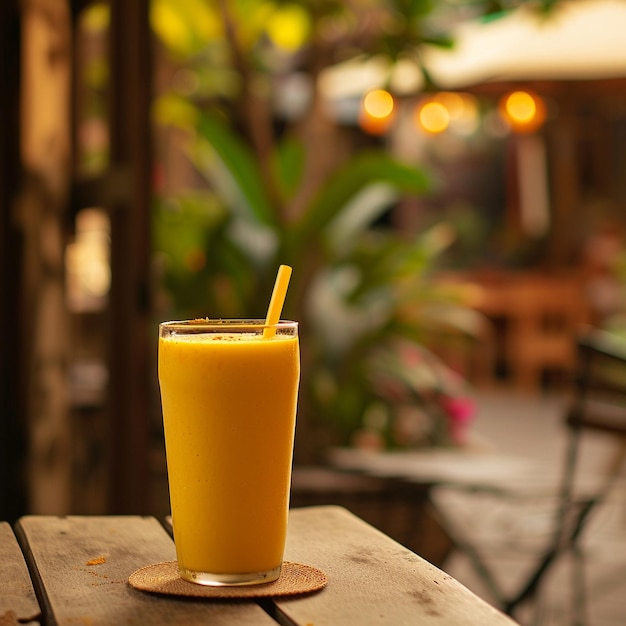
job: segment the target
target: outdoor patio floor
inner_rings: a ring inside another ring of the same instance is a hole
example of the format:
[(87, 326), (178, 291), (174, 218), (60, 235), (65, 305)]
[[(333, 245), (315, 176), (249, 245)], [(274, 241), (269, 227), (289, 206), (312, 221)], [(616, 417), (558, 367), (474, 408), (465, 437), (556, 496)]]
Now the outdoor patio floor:
[[(516, 618), (522, 625), (562, 626), (581, 623), (596, 626), (623, 626), (626, 622), (626, 468), (622, 466), (620, 477), (607, 502), (600, 507), (589, 521), (582, 538), (586, 600), (585, 621), (575, 622), (571, 611), (581, 596), (572, 591), (573, 559), (569, 556), (562, 557), (550, 571), (543, 584), (537, 602), (521, 608)], [(506, 591), (516, 589), (550, 536), (554, 500), (544, 497), (521, 501), (507, 501), (487, 495), (443, 492), (440, 497), (462, 522), (466, 534), (488, 555), (485, 561)], [(476, 445), (492, 447), (498, 451), (535, 459), (538, 466), (546, 467), (546, 474), (558, 478), (563, 461), (567, 438), (562, 418), (566, 400), (562, 395), (522, 394), (508, 390), (478, 393), (478, 413), (474, 428)], [(492, 595), (465, 555), (455, 551), (442, 567), (473, 591), (489, 601), (493, 601)], [(586, 439), (581, 466), (585, 475), (602, 470), (617, 447), (615, 441), (599, 435), (593, 435)]]

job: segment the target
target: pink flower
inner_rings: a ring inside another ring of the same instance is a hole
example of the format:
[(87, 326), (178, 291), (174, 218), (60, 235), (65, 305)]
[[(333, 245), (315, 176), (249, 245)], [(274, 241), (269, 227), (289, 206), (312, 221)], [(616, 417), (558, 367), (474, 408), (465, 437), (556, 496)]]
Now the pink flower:
[(462, 445), (466, 442), (467, 430), (469, 423), (474, 416), (475, 412), (475, 403), (471, 398), (463, 397), (454, 398), (447, 397), (442, 400), (442, 405), (446, 413), (450, 419), (449, 430), (450, 436), (453, 442), (458, 445)]
[(475, 403), (471, 398), (465, 397), (447, 397), (442, 400), (442, 405), (445, 411), (453, 423), (460, 424), (467, 424), (474, 417), (475, 411)]

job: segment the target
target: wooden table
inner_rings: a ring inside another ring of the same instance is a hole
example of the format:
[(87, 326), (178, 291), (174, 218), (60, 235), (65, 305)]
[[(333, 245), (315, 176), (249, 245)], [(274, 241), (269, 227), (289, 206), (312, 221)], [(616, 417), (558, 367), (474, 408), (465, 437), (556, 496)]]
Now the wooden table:
[(320, 592), (295, 598), (258, 601), (193, 600), (154, 595), (135, 590), (126, 581), (135, 569), (157, 562), (175, 559), (174, 544), (165, 528), (153, 517), (26, 516), (17, 522), (13, 530), (8, 523), (0, 523), (0, 626), (23, 624), (108, 626), (178, 624), (188, 626), (196, 624), (251, 626), (276, 625), (321, 626), (325, 625), (416, 624), (423, 626), (504, 626), (516, 623), (483, 601), (451, 577), (341, 507), (323, 506), (291, 510), (286, 559), (312, 565), (323, 570), (328, 575), (328, 585)]
[(553, 466), (539, 462), (532, 458), (497, 452), (489, 449), (437, 448), (395, 451), (371, 451), (352, 448), (332, 448), (327, 451), (327, 461), (332, 468), (367, 476), (400, 480), (430, 488), (444, 485), (495, 491), (510, 494), (531, 490), (535, 495), (540, 489), (553, 494), (559, 483), (560, 473), (554, 471)]
[[(468, 559), (492, 602), (508, 614), (514, 614), (522, 604), (535, 600), (548, 572), (559, 556), (565, 553), (567, 542), (553, 543), (557, 530), (556, 525), (561, 504), (561, 472), (549, 463), (542, 463), (533, 459), (478, 449), (434, 449), (377, 452), (345, 448), (335, 448), (328, 451), (327, 459), (331, 466), (345, 472), (429, 486), (429, 500), (454, 548)], [(529, 565), (511, 578), (506, 568), (492, 568), (493, 558), (503, 549), (508, 550), (510, 567), (511, 549), (517, 549), (517, 556)], [(579, 487), (584, 488), (597, 483), (597, 477), (589, 474), (576, 481)], [(537, 520), (541, 518), (554, 525), (537, 530)], [(468, 507), (468, 499), (476, 502)], [(527, 532), (521, 531), (527, 525)]]

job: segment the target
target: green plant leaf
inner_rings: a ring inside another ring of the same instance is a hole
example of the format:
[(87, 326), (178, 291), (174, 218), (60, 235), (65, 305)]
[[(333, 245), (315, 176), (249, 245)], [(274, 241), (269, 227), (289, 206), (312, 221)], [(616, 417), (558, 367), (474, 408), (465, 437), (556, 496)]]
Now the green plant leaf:
[(226, 122), (203, 112), (198, 119), (198, 131), (201, 138), (208, 142), (219, 158), (234, 181), (253, 216), (262, 224), (277, 226), (276, 214), (266, 193), (262, 178), (254, 156), (251, 150), (228, 126)]
[(313, 234), (318, 233), (328, 226), (360, 191), (369, 185), (376, 182), (387, 183), (400, 192), (411, 194), (422, 194), (430, 188), (430, 177), (422, 170), (407, 165), (382, 152), (367, 152), (356, 157), (335, 173), (325, 184), (309, 206), (297, 226), (301, 240), (305, 240)]
[(296, 191), (300, 182), (304, 165), (305, 157), (305, 149), (302, 143), (291, 137), (280, 142), (273, 156), (273, 165), (278, 185), (283, 198), (290, 198)]

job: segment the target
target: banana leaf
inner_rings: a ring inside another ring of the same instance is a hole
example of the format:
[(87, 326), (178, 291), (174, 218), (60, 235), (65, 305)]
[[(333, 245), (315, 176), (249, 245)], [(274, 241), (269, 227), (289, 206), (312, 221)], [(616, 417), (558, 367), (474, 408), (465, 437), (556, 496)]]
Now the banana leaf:
[(266, 192), (255, 157), (252, 151), (234, 131), (230, 129), (226, 122), (206, 112), (202, 112), (198, 120), (198, 131), (201, 139), (209, 143), (224, 165), (246, 202), (247, 207), (255, 219), (262, 224), (272, 226), (277, 226), (277, 216)]
[(399, 192), (411, 194), (422, 194), (430, 188), (431, 179), (423, 170), (409, 166), (382, 152), (370, 151), (356, 156), (327, 180), (295, 226), (294, 235), (303, 243), (314, 233), (324, 231), (329, 225), (357, 194), (373, 183), (388, 183)]

